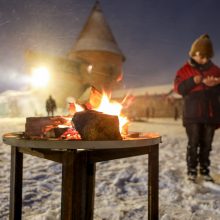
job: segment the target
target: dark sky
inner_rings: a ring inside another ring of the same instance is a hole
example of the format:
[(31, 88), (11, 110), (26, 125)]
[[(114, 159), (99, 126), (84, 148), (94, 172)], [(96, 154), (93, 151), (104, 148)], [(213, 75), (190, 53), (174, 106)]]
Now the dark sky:
[[(208, 33), (213, 41), (215, 52), (214, 62), (220, 65), (220, 0), (126, 0), (101, 0), (101, 5), (105, 16), (121, 49), (127, 58), (124, 64), (124, 81), (127, 88), (132, 87), (146, 86), (172, 83), (176, 71), (188, 58), (188, 52), (192, 42), (200, 35), (204, 33)], [(25, 86), (25, 77), (26, 73), (24, 58), (24, 51), (29, 48), (48, 53), (63, 56), (70, 50), (74, 43), (86, 20), (95, 1), (93, 0), (0, 0), (0, 91), (8, 89), (19, 89)]]

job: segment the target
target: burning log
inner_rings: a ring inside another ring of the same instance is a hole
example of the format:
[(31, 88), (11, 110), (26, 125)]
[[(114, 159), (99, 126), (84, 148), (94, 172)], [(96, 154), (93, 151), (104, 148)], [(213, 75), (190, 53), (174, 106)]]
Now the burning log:
[(88, 87), (80, 97), (77, 101), (80, 105), (82, 105), (86, 106), (87, 109), (92, 109), (96, 108), (100, 105), (102, 97), (102, 93), (98, 91), (95, 87), (91, 86), (92, 87)]
[(53, 128), (55, 136), (55, 137), (59, 137), (68, 130), (68, 127), (60, 128), (61, 127), (56, 127), (54, 128)]
[(121, 140), (122, 138), (119, 129), (119, 121), (117, 116), (115, 116), (104, 114), (100, 112), (92, 110), (88, 110), (80, 112), (75, 113), (75, 114), (72, 120), (75, 126), (75, 128), (79, 133), (83, 141), (84, 140), (90, 140), (88, 141), (95, 140)]
[(59, 134), (60, 136), (62, 132), (65, 132), (65, 129), (61, 128), (58, 128), (59, 125), (62, 125), (68, 123), (67, 119), (63, 118), (65, 117), (58, 116), (54, 116), (56, 117), (30, 117), (26, 118), (25, 129), (25, 136), (29, 138), (32, 137), (43, 137), (46, 133), (47, 135), (45, 136), (52, 137), (57, 137)]

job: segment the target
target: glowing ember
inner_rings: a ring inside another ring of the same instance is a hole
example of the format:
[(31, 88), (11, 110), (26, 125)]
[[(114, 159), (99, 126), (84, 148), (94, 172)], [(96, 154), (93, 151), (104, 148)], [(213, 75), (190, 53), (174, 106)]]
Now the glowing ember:
[(60, 137), (61, 139), (70, 140), (80, 140), (81, 138), (80, 134), (74, 129), (72, 128), (68, 128), (70, 129), (66, 129), (68, 130), (64, 132)]
[[(55, 123), (52, 125), (45, 126), (43, 130), (43, 133), (45, 137), (55, 137), (60, 139), (71, 140), (80, 140), (81, 138), (79, 134), (76, 130), (73, 124), (72, 123), (72, 117), (67, 116), (65, 117), (61, 117), (62, 120), (56, 120), (56, 117), (55, 119)], [(58, 133), (58, 137), (57, 135), (56, 133)]]

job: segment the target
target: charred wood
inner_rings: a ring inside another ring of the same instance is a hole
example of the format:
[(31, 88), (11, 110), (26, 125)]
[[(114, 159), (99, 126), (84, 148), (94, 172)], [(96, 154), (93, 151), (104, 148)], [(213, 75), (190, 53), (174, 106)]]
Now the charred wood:
[(119, 129), (119, 120), (117, 116), (108, 115), (103, 113), (92, 110), (87, 110), (85, 111), (79, 112), (75, 113), (75, 114), (72, 120), (74, 124), (75, 128), (79, 133), (81, 136), (82, 140), (91, 140), (89, 141), (96, 140), (121, 140), (122, 138)]

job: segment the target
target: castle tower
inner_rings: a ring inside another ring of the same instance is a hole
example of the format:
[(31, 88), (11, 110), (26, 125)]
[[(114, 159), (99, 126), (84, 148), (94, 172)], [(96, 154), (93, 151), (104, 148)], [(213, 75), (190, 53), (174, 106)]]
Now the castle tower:
[(68, 55), (68, 59), (81, 59), (91, 64), (88, 67), (87, 71), (81, 72), (84, 85), (93, 86), (100, 90), (104, 89), (105, 90), (109, 91), (119, 87), (122, 83), (118, 81), (122, 73), (122, 65), (125, 58), (119, 47), (105, 18), (102, 10), (99, 1), (96, 1), (86, 22), (76, 41), (74, 46)]
[(47, 67), (50, 71), (50, 80), (46, 88), (35, 89), (36, 95), (42, 100), (46, 100), (50, 94), (56, 99), (58, 106), (65, 109), (67, 97), (73, 97), (76, 99), (80, 98), (88, 88), (92, 86), (99, 90), (111, 91), (121, 86), (123, 82), (118, 80), (122, 74), (122, 65), (125, 59), (125, 58), (117, 44), (117, 43), (107, 22), (104, 17), (99, 1), (96, 1), (87, 20), (85, 25), (79, 35), (72, 49), (65, 57), (59, 57), (35, 51), (29, 50), (25, 53), (27, 64), (27, 68), (31, 73), (31, 69), (37, 67), (42, 66)]

